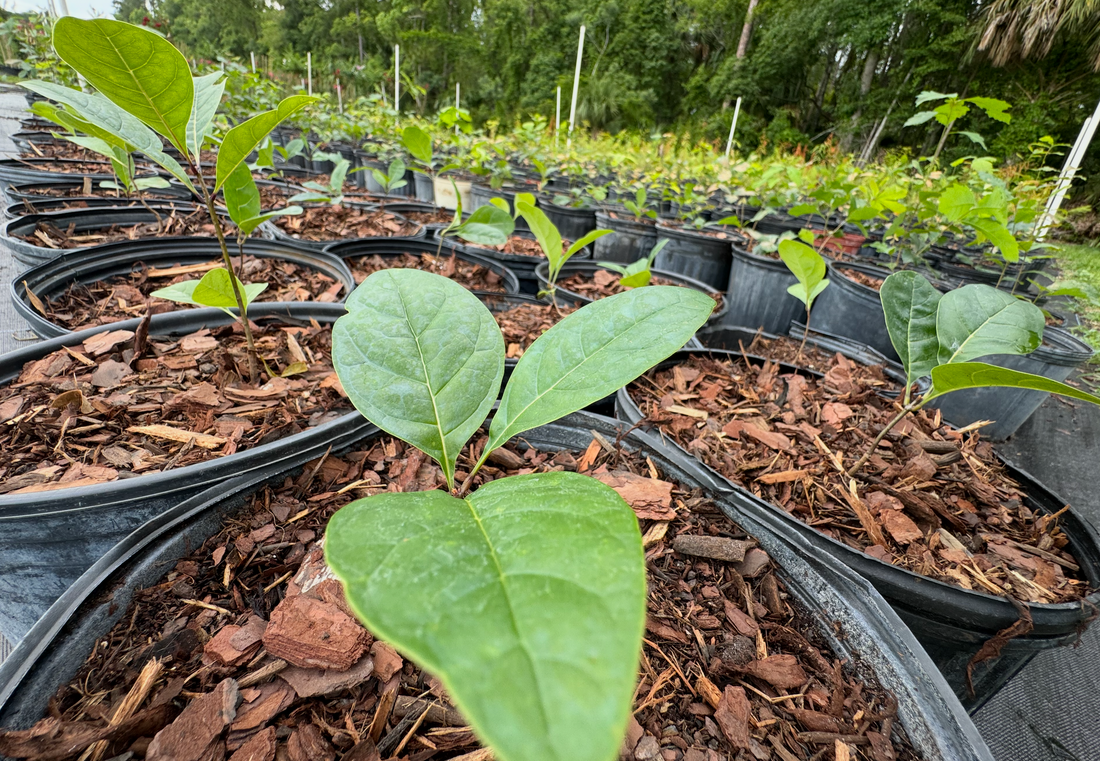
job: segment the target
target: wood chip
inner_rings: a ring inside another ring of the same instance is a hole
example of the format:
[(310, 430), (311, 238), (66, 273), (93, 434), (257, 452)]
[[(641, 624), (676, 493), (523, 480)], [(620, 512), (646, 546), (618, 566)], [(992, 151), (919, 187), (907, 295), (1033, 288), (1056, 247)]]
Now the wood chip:
[(213, 449), (224, 445), (228, 440), (221, 437), (189, 431), (162, 424), (139, 426), (130, 426), (127, 432), (138, 433), (153, 437), (182, 443), (186, 443), (194, 439), (195, 445), (206, 449)]

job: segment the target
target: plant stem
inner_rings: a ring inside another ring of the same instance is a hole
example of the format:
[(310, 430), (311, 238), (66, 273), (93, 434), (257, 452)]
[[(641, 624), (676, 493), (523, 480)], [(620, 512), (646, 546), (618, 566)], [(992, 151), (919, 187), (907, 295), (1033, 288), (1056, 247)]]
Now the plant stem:
[(917, 410), (925, 404), (924, 403), (932, 398), (907, 403), (903, 408), (877, 436), (863, 456), (846, 472), (849, 477), (854, 477), (875, 451), (878, 445), (887, 434), (909, 413)]

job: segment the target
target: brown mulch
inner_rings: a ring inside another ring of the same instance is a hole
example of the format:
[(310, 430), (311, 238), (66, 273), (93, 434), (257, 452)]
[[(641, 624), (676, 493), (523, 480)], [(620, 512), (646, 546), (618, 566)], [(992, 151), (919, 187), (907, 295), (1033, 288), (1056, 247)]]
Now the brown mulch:
[(638, 218), (629, 213), (624, 213), (612, 210), (608, 210), (606, 213), (611, 219), (623, 220), (651, 226), (656, 226), (657, 220), (645, 216)]
[(25, 159), (21, 162), (27, 169), (35, 169), (43, 172), (56, 174), (60, 173), (67, 174), (111, 175), (113, 171), (109, 162), (91, 160), (68, 163), (38, 163), (33, 159)]
[[(545, 258), (538, 241), (513, 234), (505, 244), (498, 246), (486, 246), (466, 243), (466, 245), (475, 249), (481, 249), (516, 255)], [(563, 253), (573, 242), (565, 240), (563, 244)]]
[(432, 212), (402, 212), (402, 215), (411, 221), (421, 225), (438, 224), (448, 225), (454, 220), (454, 212), (442, 209)]
[[(263, 488), (209, 540), (177, 563), (161, 583), (138, 591), (113, 631), (98, 641), (78, 675), (51, 698), (50, 715), (30, 731), (0, 732), (0, 752), (13, 757), (42, 757), (63, 748), (74, 756), (102, 739), (101, 759), (131, 751), (140, 757), (283, 759), (287, 761), (489, 759), (441, 684), (361, 627), (350, 614), (340, 584), (327, 575), (320, 542), (331, 514), (351, 500), (378, 492), (432, 489), (442, 486), (440, 470), (421, 453), (384, 436), (358, 451), (309, 463), (300, 475)], [(832, 622), (812, 619), (788, 593), (768, 555), (704, 495), (667, 480), (642, 457), (607, 448), (594, 440), (586, 451), (548, 453), (512, 445), (494, 454), (477, 479), (479, 484), (510, 474), (559, 470), (586, 472), (616, 488), (637, 512), (644, 533), (649, 580), (647, 631), (622, 759), (710, 761), (726, 758), (830, 758), (913, 761), (918, 758), (897, 721), (897, 699), (833, 654), (819, 633)], [(109, 726), (126, 697), (130, 709)], [(327, 626), (301, 626), (306, 620), (329, 622)]]
[(178, 196), (164, 196), (155, 189), (136, 193), (129, 197), (123, 195), (117, 190), (100, 187), (98, 183), (87, 178), (82, 185), (70, 187), (47, 187), (19, 188), (20, 192), (37, 196), (57, 198), (68, 198), (91, 197), (117, 199), (121, 205), (126, 203), (137, 197), (153, 200), (162, 201), (168, 198), (178, 198)]
[(884, 279), (855, 270), (846, 268), (839, 268), (841, 273), (848, 278), (877, 292), (881, 289)]
[(537, 303), (521, 304), (501, 311), (495, 307), (490, 300), (487, 304), (491, 309), (504, 337), (506, 349), (506, 358), (519, 359), (535, 340), (564, 317), (574, 312), (576, 308)]
[(1055, 516), (1032, 512), (1024, 503), (1024, 489), (1010, 477), (990, 445), (973, 432), (959, 431), (943, 424), (938, 412), (922, 411), (903, 420), (885, 440), (853, 481), (840, 468), (852, 466), (896, 412), (894, 404), (878, 394), (885, 384), (880, 367), (860, 366), (837, 354), (823, 379), (784, 373), (770, 361), (761, 365), (699, 357), (665, 370), (651, 372), (630, 386), (630, 394), (650, 422), (711, 468), (826, 535), (888, 563), (957, 586), (1029, 602), (1055, 603), (1081, 599), (1089, 590)]
[[(214, 228), (206, 208), (184, 211), (154, 210), (162, 221), (133, 224), (114, 224), (101, 228), (94, 228), (76, 232), (74, 223), (63, 229), (46, 219), (40, 220), (36, 225), (33, 234), (12, 236), (39, 247), (60, 250), (79, 248), (122, 241), (153, 237), (191, 236), (204, 237), (215, 237)], [(225, 237), (230, 240), (236, 236), (236, 228), (228, 219), (223, 219), (222, 224)]]
[[(558, 281), (558, 286), (570, 291), (594, 300), (621, 293), (633, 289), (622, 286), (619, 282), (622, 276), (617, 273), (602, 269), (595, 271), (591, 277), (586, 273), (577, 273)], [(649, 285), (679, 286), (680, 284), (658, 276), (652, 276)], [(723, 306), (725, 295), (718, 292), (709, 292), (708, 295), (715, 299), (716, 303), (715, 311), (720, 311)]]
[[(32, 297), (31, 304), (53, 323), (74, 331), (89, 327), (168, 311), (191, 308), (191, 306), (152, 297), (151, 292), (179, 282), (200, 279), (207, 271), (224, 265), (220, 259), (199, 264), (139, 269), (128, 275), (121, 275), (88, 284), (74, 282), (63, 293), (46, 303)], [(234, 257), (238, 275), (244, 283), (267, 282), (268, 286), (256, 301), (283, 302), (306, 301), (336, 302), (344, 297), (343, 284), (309, 267), (278, 259), (246, 256), (243, 262)]]
[(352, 272), (357, 284), (379, 270), (395, 268), (416, 269), (435, 273), (454, 280), (470, 290), (492, 292), (505, 292), (503, 282), (499, 274), (483, 266), (462, 260), (456, 256), (444, 254), (438, 257), (426, 253), (418, 255), (404, 253), (398, 256), (383, 257), (379, 255), (366, 256), (347, 259), (347, 263)]
[(354, 208), (344, 205), (308, 206), (301, 215), (276, 217), (273, 221), (283, 231), (295, 238), (311, 241), (327, 241), (352, 238), (392, 237), (410, 237), (420, 231), (420, 225), (403, 220), (390, 212)]
[[(801, 367), (824, 374), (830, 370), (835, 362), (835, 354), (816, 348), (810, 341), (803, 345), (801, 341), (785, 336), (778, 336), (769, 340), (758, 334), (750, 341), (744, 341), (735, 346), (724, 347), (734, 351), (741, 350), (749, 354), (765, 358), (774, 362)], [(881, 391), (897, 392), (902, 385), (885, 376), (880, 376), (876, 374), (874, 382)]]
[(249, 382), (248, 358), (243, 335), (237, 323), (215, 330), (204, 329), (176, 340), (119, 330), (98, 334), (76, 347), (61, 349), (26, 365), (18, 378), (0, 391), (0, 493), (22, 493), (109, 482), (132, 475), (164, 471), (240, 451), (302, 431), (350, 409), (332, 367), (330, 326), (254, 328), (258, 353), (276, 373), (302, 362), (303, 372), (254, 385)]

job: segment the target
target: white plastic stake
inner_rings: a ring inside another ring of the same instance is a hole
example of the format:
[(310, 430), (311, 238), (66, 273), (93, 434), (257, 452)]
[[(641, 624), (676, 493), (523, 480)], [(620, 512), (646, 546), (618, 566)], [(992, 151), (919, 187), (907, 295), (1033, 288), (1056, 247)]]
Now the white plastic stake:
[(456, 109), (455, 119), (456, 117), (455, 126), (455, 134), (457, 135), (459, 131), (458, 113), (460, 108), (460, 83), (456, 82), (456, 101), (455, 105)]
[(400, 78), (400, 68), (399, 45), (395, 45), (395, 61), (394, 70), (395, 74), (394, 83), (394, 105), (395, 111), (399, 113)]
[(255, 55), (253, 51), (250, 51), (251, 66), (252, 74), (255, 75), (256, 71), (256, 66)]
[(581, 70), (585, 32), (585, 25), (580, 26), (580, 32), (577, 57), (576, 62), (575, 73), (570, 112), (569, 135), (567, 142), (567, 148), (571, 146), (571, 137), (574, 127), (577, 101), (579, 86), (579, 78)]
[(342, 103), (342, 90), (340, 82), (337, 77), (335, 87), (338, 99), (338, 108), (340, 113), (343, 114)]
[(731, 153), (732, 147), (732, 143), (736, 126), (738, 120), (740, 107), (742, 98), (738, 96), (735, 106), (735, 110), (727, 143), (725, 154), (726, 158), (728, 159)]
[(61, 12), (64, 17), (70, 15), (67, 3), (67, 0), (59, 0), (60, 4)]
[(1086, 119), (1076, 141), (1067, 158), (1059, 178), (1058, 184), (1047, 203), (1045, 211), (1036, 235), (1036, 241), (1040, 242), (1044, 240), (1055, 220), (1057, 213), (1066, 194), (1070, 188), (1076, 172), (1080, 166), (1100, 123), (1100, 102), (1090, 118)]
[(307, 67), (308, 89), (308, 95), (312, 96), (313, 91), (312, 84), (312, 69), (311, 52), (307, 52)]
[(556, 89), (556, 106), (555, 129), (554, 133), (555, 135), (555, 150), (558, 147), (560, 130), (561, 104), (561, 88), (559, 85)]

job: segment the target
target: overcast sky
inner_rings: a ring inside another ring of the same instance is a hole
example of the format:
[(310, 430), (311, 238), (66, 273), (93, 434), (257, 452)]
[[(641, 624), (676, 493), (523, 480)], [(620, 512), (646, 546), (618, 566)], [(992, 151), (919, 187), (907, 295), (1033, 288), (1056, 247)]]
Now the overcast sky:
[[(111, 16), (113, 5), (112, 0), (66, 0), (69, 14), (84, 18), (93, 18), (99, 16)], [(1, 4), (7, 9), (18, 11), (41, 10), (49, 10), (49, 0), (3, 0)], [(58, 12), (62, 12), (61, 0), (53, 0)]]

